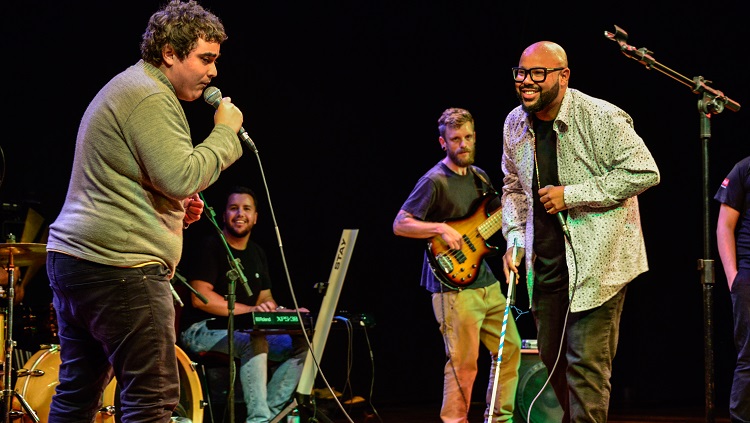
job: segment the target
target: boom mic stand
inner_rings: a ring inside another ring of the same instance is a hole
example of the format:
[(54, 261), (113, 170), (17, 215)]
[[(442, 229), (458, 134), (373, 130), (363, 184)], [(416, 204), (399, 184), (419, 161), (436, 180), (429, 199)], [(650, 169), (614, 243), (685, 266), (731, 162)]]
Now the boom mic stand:
[(638, 49), (627, 44), (628, 33), (615, 25), (615, 33), (604, 31), (605, 37), (619, 44), (622, 53), (644, 65), (649, 69), (654, 69), (663, 73), (681, 83), (691, 88), (692, 92), (702, 96), (698, 103), (698, 107), (700, 118), (700, 137), (702, 142), (703, 212), (703, 252), (705, 259), (698, 259), (698, 269), (701, 273), (701, 281), (703, 288), (704, 335), (704, 355), (706, 395), (705, 401), (706, 411), (706, 422), (714, 423), (714, 401), (715, 397), (714, 386), (713, 325), (713, 298), (712, 294), (714, 283), (714, 261), (710, 257), (711, 246), (709, 206), (710, 196), (708, 182), (709, 163), (708, 158), (708, 142), (711, 136), (710, 125), (710, 117), (723, 111), (725, 107), (732, 111), (737, 112), (740, 108), (740, 104), (728, 98), (723, 92), (713, 89), (706, 84), (712, 83), (701, 76), (695, 76), (692, 80), (659, 63), (650, 55), (654, 53), (645, 48)]
[(229, 383), (227, 397), (227, 406), (229, 410), (229, 422), (235, 422), (235, 409), (234, 402), (235, 392), (236, 369), (234, 357), (234, 311), (236, 295), (236, 280), (239, 278), (249, 297), (253, 295), (241, 265), (238, 259), (234, 258), (230, 248), (220, 227), (216, 221), (213, 209), (209, 207), (202, 193), (199, 193), (200, 196), (204, 203), (205, 209), (209, 211), (208, 215), (211, 222), (216, 229), (227, 251), (227, 255), (231, 269), (226, 273), (229, 280), (226, 298), (228, 311), (227, 322), (227, 333), (229, 364)]
[[(185, 277), (180, 274), (178, 270), (176, 270), (173, 278), (177, 279), (198, 298), (204, 303), (202, 304), (208, 304), (208, 299), (192, 287)], [(173, 295), (175, 298), (175, 300), (180, 306), (184, 306), (181, 299), (177, 293), (172, 286)]]

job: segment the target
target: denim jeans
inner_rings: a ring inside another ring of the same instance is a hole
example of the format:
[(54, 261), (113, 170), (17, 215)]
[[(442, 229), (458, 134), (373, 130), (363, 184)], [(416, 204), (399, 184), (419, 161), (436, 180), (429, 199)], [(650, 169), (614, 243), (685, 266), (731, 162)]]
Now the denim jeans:
[(554, 288), (535, 285), (532, 298), (532, 310), (537, 328), (538, 345), (542, 362), (552, 375), (551, 383), (564, 413), (562, 423), (590, 423), (607, 421), (611, 389), (610, 379), (619, 336), (619, 325), (627, 287), (625, 287), (612, 298), (596, 308), (566, 315), (569, 302), (567, 284), (560, 284)]
[[(490, 352), (491, 365), (486, 398), (485, 422), (489, 416), (489, 408), (492, 398), (502, 326), (505, 315), (506, 300), (501, 291), (499, 282), (485, 288), (469, 289), (432, 294), (433, 309), (443, 337), (448, 359), (444, 368), (444, 385), (441, 418), (444, 423), (466, 423), (472, 391), (477, 372), (477, 363), (481, 342)], [(507, 322), (497, 387), (495, 406), (492, 422), (503, 422), (512, 420), (518, 380), (518, 373), (521, 360), (521, 340), (512, 315), (509, 313)]]
[[(307, 344), (302, 336), (291, 336), (287, 334), (269, 335), (261, 335), (235, 330), (234, 339), (234, 356), (240, 359), (240, 377), (247, 414), (246, 423), (255, 423), (268, 422), (279, 413), (292, 398), (300, 378), (307, 352)], [(207, 328), (205, 320), (192, 325), (181, 334), (181, 342), (189, 350), (194, 353), (210, 351), (228, 353), (228, 343), (227, 330), (215, 330)], [(270, 379), (268, 379), (268, 361), (279, 362)]]
[(733, 306), (734, 328), (734, 340), (737, 356), (729, 402), (729, 410), (732, 423), (750, 423), (750, 270), (740, 268), (734, 280), (730, 294)]
[(174, 308), (167, 268), (161, 265), (152, 265), (136, 268), (124, 268), (102, 265), (55, 252), (49, 252), (47, 258), (47, 270), (57, 317), (61, 364), (59, 370), (59, 384), (51, 402), (49, 422), (92, 422), (101, 405), (103, 390), (114, 374), (121, 389), (121, 402), (122, 422), (169, 422), (180, 397), (178, 365), (175, 351)]

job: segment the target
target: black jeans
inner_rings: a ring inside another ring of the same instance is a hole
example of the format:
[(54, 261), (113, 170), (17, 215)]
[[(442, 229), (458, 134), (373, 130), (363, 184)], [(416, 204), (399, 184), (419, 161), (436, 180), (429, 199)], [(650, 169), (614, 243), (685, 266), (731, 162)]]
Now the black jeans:
[(64, 422), (91, 422), (99, 409), (104, 389), (114, 374), (121, 391), (122, 422), (169, 422), (180, 397), (178, 366), (175, 353), (174, 306), (168, 278), (168, 269), (161, 265), (152, 265), (136, 268), (124, 268), (102, 265), (55, 252), (49, 252), (47, 258), (47, 271), (53, 293), (53, 304), (56, 310), (60, 344), (60, 357), (59, 382), (50, 407), (49, 423)]
[[(548, 371), (553, 375), (550, 382), (564, 412), (563, 423), (573, 422), (580, 423), (606, 422), (611, 392), (610, 378), (618, 341), (620, 319), (627, 287), (622, 288), (613, 298), (596, 308), (566, 315), (569, 302), (567, 284), (561, 284), (556, 289), (539, 288), (535, 285), (532, 298), (532, 309), (538, 332), (538, 345), (541, 359)], [(559, 361), (556, 360), (561, 347)]]

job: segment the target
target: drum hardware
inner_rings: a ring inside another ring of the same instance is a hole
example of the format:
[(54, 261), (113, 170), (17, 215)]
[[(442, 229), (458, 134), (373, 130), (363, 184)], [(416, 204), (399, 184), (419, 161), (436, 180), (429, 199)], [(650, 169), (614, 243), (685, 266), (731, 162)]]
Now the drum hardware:
[(108, 406), (104, 406), (100, 409), (99, 413), (107, 416), (115, 416), (116, 412), (116, 407), (113, 405), (106, 405)]
[(22, 317), (23, 328), (23, 332), (33, 337), (38, 331), (37, 327), (38, 323), (38, 319), (34, 311), (31, 307), (25, 307)]
[(58, 330), (56, 312), (55, 308), (53, 303), (50, 303), (49, 307), (48, 324), (48, 328), (50, 332), (50, 338), (54, 341), (58, 338)]
[[(57, 343), (48, 345), (41, 345), (41, 349), (34, 354), (17, 373), (18, 377), (16, 382), (15, 391), (19, 392), (27, 398), (29, 406), (35, 410), (38, 418), (37, 422), (48, 423), (50, 406), (56, 388), (59, 383), (59, 367), (61, 363), (60, 352), (61, 347)], [(177, 357), (180, 381), (180, 400), (174, 415), (188, 419), (193, 423), (203, 423), (204, 404), (201, 381), (195, 365), (181, 348), (175, 345), (175, 353)], [(117, 412), (120, 406), (117, 379), (113, 377), (104, 390), (102, 396), (102, 404), (95, 418), (95, 423), (118, 423), (120, 417)], [(19, 423), (32, 423), (31, 417), (20, 410), (18, 402), (14, 402), (12, 413), (13, 418), (20, 418)]]
[(7, 306), (7, 318), (4, 323), (5, 334), (4, 345), (5, 354), (3, 364), (3, 388), (2, 393), (4, 422), (8, 423), (12, 420), (17, 418), (23, 413), (12, 410), (13, 397), (17, 399), (27, 414), (32, 418), (33, 422), (38, 423), (39, 419), (35, 412), (21, 394), (12, 388), (12, 359), (15, 342), (13, 338), (13, 313), (15, 293), (14, 287), (15, 279), (15, 266), (22, 267), (43, 263), (46, 258), (46, 244), (28, 243), (17, 243), (14, 235), (10, 234), (6, 244), (0, 244), (0, 261), (8, 273)]
[(17, 370), (16, 374), (18, 378), (31, 376), (32, 377), (39, 377), (44, 375), (46, 373), (42, 370), (36, 369), (31, 370), (27, 369), (23, 368), (25, 369), (21, 369)]

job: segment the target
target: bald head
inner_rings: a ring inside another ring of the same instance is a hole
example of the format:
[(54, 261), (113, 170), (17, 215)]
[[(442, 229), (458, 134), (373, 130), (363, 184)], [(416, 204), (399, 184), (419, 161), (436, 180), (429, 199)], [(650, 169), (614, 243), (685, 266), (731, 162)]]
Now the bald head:
[(521, 56), (521, 61), (529, 61), (543, 63), (548, 67), (568, 67), (567, 56), (564, 49), (559, 45), (550, 41), (540, 41), (531, 45), (524, 50)]
[[(551, 41), (539, 41), (527, 47), (523, 52), (519, 61), (518, 69), (523, 69), (522, 80), (515, 78), (516, 93), (524, 110), (542, 120), (548, 121), (554, 119), (559, 111), (568, 86), (570, 71), (568, 67), (567, 55), (561, 46)], [(535, 76), (530, 72), (537, 72)]]

